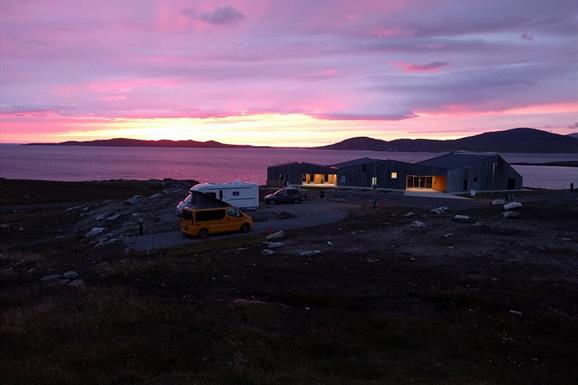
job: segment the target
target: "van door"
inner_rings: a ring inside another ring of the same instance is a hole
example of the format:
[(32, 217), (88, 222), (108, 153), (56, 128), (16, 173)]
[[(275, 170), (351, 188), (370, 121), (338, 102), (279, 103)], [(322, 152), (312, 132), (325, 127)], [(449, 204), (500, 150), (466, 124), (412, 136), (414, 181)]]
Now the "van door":
[(238, 209), (231, 207), (227, 209), (227, 231), (239, 231), (241, 227), (243, 219), (241, 213)]

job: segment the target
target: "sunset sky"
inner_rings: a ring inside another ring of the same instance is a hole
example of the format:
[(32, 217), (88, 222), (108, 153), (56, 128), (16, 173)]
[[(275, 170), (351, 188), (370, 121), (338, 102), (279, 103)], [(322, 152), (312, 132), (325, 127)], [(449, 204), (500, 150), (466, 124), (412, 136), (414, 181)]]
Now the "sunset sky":
[(387, 140), (400, 137), (450, 138), (517, 127), (533, 127), (563, 134), (578, 131), (578, 13), (576, 0), (453, 0), (295, 0), (291, 1), (255, 0), (202, 1), (186, 0), (0, 0), (0, 142), (44, 142), (118, 137), (214, 140), (233, 143), (304, 146), (330, 143), (354, 136), (370, 136)]

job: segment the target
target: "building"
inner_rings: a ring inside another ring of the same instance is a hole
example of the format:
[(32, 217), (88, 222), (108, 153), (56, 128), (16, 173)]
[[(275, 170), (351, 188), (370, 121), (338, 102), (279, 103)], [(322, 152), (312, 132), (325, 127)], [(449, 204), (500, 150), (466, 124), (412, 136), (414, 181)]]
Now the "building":
[(311, 163), (295, 162), (267, 167), (267, 183), (271, 186), (297, 185), (315, 187), (374, 188), (387, 190), (433, 191), (453, 193), (476, 191), (494, 191), (517, 190), (522, 189), (522, 177), (498, 154), (487, 154), (454, 152), (414, 164), (395, 160), (364, 158), (328, 165), (320, 165)]

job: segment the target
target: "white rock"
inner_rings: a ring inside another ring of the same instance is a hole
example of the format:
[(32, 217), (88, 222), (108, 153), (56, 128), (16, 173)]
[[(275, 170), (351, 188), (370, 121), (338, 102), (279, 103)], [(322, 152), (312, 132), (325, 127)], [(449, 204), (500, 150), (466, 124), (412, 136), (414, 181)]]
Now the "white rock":
[(504, 210), (510, 210), (517, 209), (522, 207), (522, 203), (518, 202), (511, 202), (504, 205)]
[(42, 283), (47, 284), (54, 282), (55, 282), (61, 279), (61, 275), (59, 274), (53, 274), (51, 275), (47, 275), (42, 277), (41, 280)]
[(108, 221), (113, 221), (119, 218), (120, 216), (119, 214), (115, 214), (115, 215), (110, 216), (105, 219)]
[(446, 206), (442, 206), (435, 208), (429, 211), (432, 213), (439, 214), (437, 215), (442, 214), (449, 210), (450, 209)]
[(312, 256), (320, 254), (322, 252), (319, 250), (307, 250), (299, 253), (300, 256)]
[(128, 199), (123, 203), (129, 205), (134, 205), (140, 202), (140, 199), (143, 197), (139, 195), (134, 195), (134, 196)]
[(280, 248), (284, 246), (284, 243), (282, 242), (267, 242), (267, 248), (269, 249), (273, 249)]
[(94, 218), (96, 221), (100, 221), (104, 220), (104, 218), (105, 216), (101, 214), (102, 215), (98, 215)]
[(510, 310), (509, 313), (514, 314), (512, 315), (522, 316), (523, 314), (522, 312), (514, 310)]
[(459, 215), (459, 214), (455, 216), (454, 219), (455, 222), (464, 223), (469, 223), (470, 221), (470, 217), (466, 215)]
[(102, 227), (95, 227), (93, 228), (84, 235), (88, 238), (93, 237), (104, 232), (106, 229)]
[(492, 200), (491, 203), (492, 206), (503, 205), (507, 203), (502, 199), (494, 199), (496, 200)]
[(282, 230), (281, 230), (267, 236), (266, 239), (269, 240), (274, 240), (281, 239), (285, 237), (285, 232)]
[(515, 211), (504, 211), (502, 214), (502, 218), (516, 218), (520, 216), (520, 213)]
[(68, 279), (74, 279), (78, 278), (79, 274), (75, 271), (69, 271), (62, 274), (62, 277)]
[(75, 280), (68, 282), (67, 285), (68, 286), (74, 287), (81, 288), (85, 287), (85, 284), (83, 280), (81, 279), (75, 279)]
[(415, 215), (415, 213), (410, 211), (410, 212), (405, 213), (404, 216), (405, 217), (410, 217)]
[(265, 255), (273, 255), (275, 252), (272, 250), (268, 249), (264, 249), (263, 251), (262, 249), (262, 254)]
[(410, 224), (410, 227), (415, 228), (423, 228), (425, 227), (425, 223), (421, 221), (416, 221), (418, 220), (414, 221)]
[(447, 233), (443, 235), (443, 238), (450, 238), (454, 236), (454, 233)]
[(162, 194), (161, 193), (157, 193), (150, 196), (151, 199), (156, 199), (162, 196)]

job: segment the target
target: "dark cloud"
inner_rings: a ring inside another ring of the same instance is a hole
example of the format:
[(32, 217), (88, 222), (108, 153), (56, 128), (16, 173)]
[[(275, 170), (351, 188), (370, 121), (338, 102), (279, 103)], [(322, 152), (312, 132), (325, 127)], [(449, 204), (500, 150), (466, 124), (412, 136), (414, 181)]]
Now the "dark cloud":
[(534, 41), (534, 36), (531, 34), (527, 32), (525, 32), (521, 34), (521, 39), (527, 40), (530, 41)]
[(572, 129), (574, 128), (578, 128), (578, 122), (574, 123), (576, 124), (570, 125), (567, 127)]
[(206, 23), (214, 25), (231, 25), (237, 23), (242, 20), (245, 16), (242, 12), (231, 6), (227, 5), (228, 6), (223, 6), (217, 7), (211, 11), (203, 12), (197, 12), (193, 9), (188, 8), (183, 10), (181, 13), (186, 16), (190, 18), (200, 20)]

